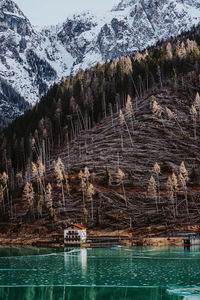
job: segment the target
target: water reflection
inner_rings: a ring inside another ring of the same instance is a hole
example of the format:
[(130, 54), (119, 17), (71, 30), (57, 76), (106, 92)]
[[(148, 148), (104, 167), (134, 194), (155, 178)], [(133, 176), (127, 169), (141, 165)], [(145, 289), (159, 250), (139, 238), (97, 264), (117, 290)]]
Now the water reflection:
[(6, 246), (0, 246), (0, 258), (3, 257), (10, 257), (23, 256), (42, 255), (56, 253), (63, 252), (63, 248), (46, 248), (28, 247), (19, 247), (15, 246), (9, 247), (10, 246), (4, 247)]
[(190, 252), (190, 246), (184, 246), (184, 251), (186, 252)]
[(64, 261), (66, 268), (70, 265), (70, 266), (75, 265), (81, 266), (82, 270), (86, 270), (87, 264), (87, 250), (86, 248), (82, 248), (82, 249), (65, 250), (64, 255)]
[(65, 269), (67, 270), (68, 268), (77, 267), (85, 274), (87, 269), (87, 248), (76, 249), (70, 250), (72, 249), (66, 249), (65, 247), (64, 257), (64, 261)]
[(83, 249), (81, 249), (80, 253), (80, 257), (81, 265), (83, 273), (85, 273), (87, 269), (87, 249), (85, 248)]
[(186, 297), (192, 295), (200, 298), (198, 288), (200, 285), (200, 247), (190, 247), (190, 251), (181, 247), (160, 248), (152, 247), (143, 247), (139, 248), (129, 247), (88, 248), (65, 249), (65, 251), (37, 248), (32, 249), (28, 248), (15, 248), (0, 248), (0, 299), (11, 300), (46, 300), (50, 299), (55, 300), (75, 300), (79, 299), (83, 300), (114, 299), (121, 300), (138, 299), (143, 300), (150, 299), (154, 300), (167, 299), (191, 299)]
[(12, 300), (16, 299), (25, 300), (72, 300), (103, 300), (101, 299), (110, 300), (161, 300), (178, 300), (185, 299), (181, 296), (169, 295), (165, 289), (159, 288), (149, 288), (151, 289), (140, 288), (136, 289), (132, 288), (101, 288), (89, 287), (91, 288), (83, 287), (37, 287), (15, 288), (6, 288), (0, 288), (0, 299)]

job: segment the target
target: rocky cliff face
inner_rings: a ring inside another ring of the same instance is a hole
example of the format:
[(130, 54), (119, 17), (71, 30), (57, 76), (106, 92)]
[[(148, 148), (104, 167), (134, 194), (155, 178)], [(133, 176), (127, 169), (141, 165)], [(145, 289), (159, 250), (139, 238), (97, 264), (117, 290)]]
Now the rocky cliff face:
[(72, 70), (75, 71), (80, 67), (84, 69), (100, 61), (109, 60), (120, 56), (132, 54), (135, 50), (143, 49), (150, 45), (155, 44), (158, 40), (177, 35), (183, 31), (187, 30), (192, 26), (198, 24), (200, 20), (200, 2), (193, 0), (178, 0), (174, 1), (170, 0), (153, 1), (147, 0), (122, 0), (119, 4), (110, 11), (101, 16), (88, 13), (77, 15), (67, 19), (63, 26), (57, 35), (58, 38), (66, 48), (69, 53), (73, 56), (74, 62)]
[(38, 38), (38, 33), (35, 32), (29, 21), (14, 2), (10, 0), (0, 0), (0, 127), (4, 126), (9, 122), (15, 118), (34, 103), (48, 88), (50, 79), (56, 79), (56, 73), (48, 63), (46, 60), (42, 60), (32, 49), (33, 45), (32, 41)]
[(31, 25), (29, 21), (20, 10), (16, 4), (13, 1), (9, 0), (1, 0), (0, 3), (0, 31), (3, 32), (9, 29), (21, 35), (22, 36), (31, 35), (33, 31)]
[(0, 82), (3, 82), (4, 88), (7, 84), (7, 90), (11, 90), (15, 93), (21, 104), (17, 106), (18, 101), (14, 101), (11, 95), (5, 94), (4, 89), (1, 88), (0, 99), (0, 107), (3, 108), (6, 104), (7, 109), (1, 109), (0, 114), (1, 118), (5, 124), (37, 101), (47, 90), (50, 85), (55, 81), (59, 81), (62, 76), (67, 76), (81, 68), (85, 69), (99, 62), (112, 59), (121, 56), (128, 55), (155, 43), (159, 40), (178, 34), (182, 31), (187, 30), (192, 26), (198, 24), (200, 20), (200, 5), (199, 0), (162, 0), (158, 1), (152, 0), (123, 0), (109, 12), (102, 15), (96, 15), (88, 12), (68, 17), (62, 25), (43, 28), (42, 30), (37, 30), (33, 28), (29, 21), (14, 2), (10, 0), (0, 0)]

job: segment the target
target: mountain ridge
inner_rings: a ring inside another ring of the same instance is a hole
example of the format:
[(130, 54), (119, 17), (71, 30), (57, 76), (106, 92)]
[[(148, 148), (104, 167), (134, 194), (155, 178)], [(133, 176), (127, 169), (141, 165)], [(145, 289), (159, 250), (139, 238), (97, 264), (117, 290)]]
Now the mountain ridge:
[[(25, 108), (36, 103), (47, 91), (52, 84), (61, 80), (61, 77), (65, 77), (77, 72), (81, 68), (84, 70), (99, 63), (119, 57), (129, 55), (154, 44), (161, 39), (166, 39), (171, 35), (175, 36), (181, 32), (189, 29), (192, 25), (196, 25), (200, 20), (200, 6), (199, 2), (194, 0), (176, 1), (167, 0), (158, 2), (156, 1), (122, 1), (109, 12), (103, 15), (94, 15), (96, 13), (86, 12), (68, 17), (63, 23), (58, 26), (45, 27), (39, 31), (36, 30), (14, 2), (10, 0), (2, 0), (0, 8), (0, 66), (1, 70), (0, 74), (0, 78), (7, 82), (8, 86), (12, 86), (19, 97), (23, 98)], [(9, 99), (1, 96), (0, 101), (7, 101), (11, 117), (11, 121), (16, 115), (23, 113), (23, 109), (17, 112)], [(1, 114), (2, 120), (5, 116), (2, 110)]]

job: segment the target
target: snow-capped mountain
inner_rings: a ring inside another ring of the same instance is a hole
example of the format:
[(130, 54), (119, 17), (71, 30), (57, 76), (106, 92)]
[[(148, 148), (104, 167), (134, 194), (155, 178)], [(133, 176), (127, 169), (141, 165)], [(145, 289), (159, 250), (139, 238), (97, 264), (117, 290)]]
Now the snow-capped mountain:
[(42, 93), (47, 90), (50, 81), (57, 78), (56, 71), (50, 66), (46, 60), (42, 60), (34, 51), (33, 42), (38, 39), (40, 33), (36, 33), (29, 21), (14, 2), (10, 0), (0, 0), (0, 126), (3, 126), (20, 114), (26, 109), (30, 107), (30, 103), (34, 103)]
[(15, 117), (37, 101), (47, 90), (50, 85), (55, 81), (59, 81), (62, 76), (67, 76), (75, 72), (80, 68), (84, 69), (103, 61), (112, 59), (119, 56), (128, 55), (155, 43), (159, 40), (178, 34), (182, 31), (187, 30), (192, 26), (200, 23), (200, 0), (123, 0), (111, 10), (101, 15), (88, 12), (69, 16), (63, 24), (56, 26), (47, 27), (40, 29), (35, 29), (14, 2), (10, 0), (0, 0), (0, 117), (2, 124), (7, 122)]

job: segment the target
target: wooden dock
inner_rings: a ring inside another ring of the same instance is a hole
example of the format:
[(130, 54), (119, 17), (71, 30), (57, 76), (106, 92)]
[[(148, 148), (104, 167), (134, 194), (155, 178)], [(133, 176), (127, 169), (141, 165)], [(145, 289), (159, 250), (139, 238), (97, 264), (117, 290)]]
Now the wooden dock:
[(100, 247), (116, 245), (121, 245), (122, 241), (129, 240), (130, 240), (129, 237), (125, 236), (88, 236), (87, 239), (86, 243), (93, 247)]

